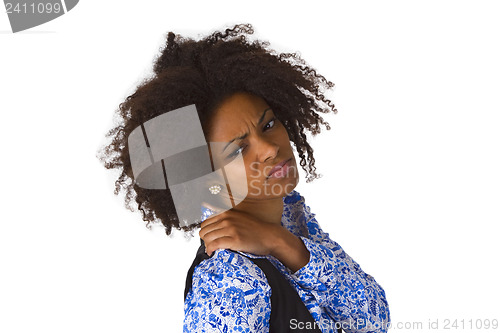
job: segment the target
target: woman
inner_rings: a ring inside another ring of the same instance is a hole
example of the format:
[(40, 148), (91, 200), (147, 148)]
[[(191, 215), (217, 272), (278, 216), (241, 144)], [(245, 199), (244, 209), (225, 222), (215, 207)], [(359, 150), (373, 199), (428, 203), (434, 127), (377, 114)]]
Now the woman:
[[(239, 25), (196, 41), (169, 32), (166, 46), (154, 64), (154, 76), (143, 83), (120, 105), (119, 112), (123, 122), (108, 133), (113, 140), (103, 151), (101, 157), (107, 168), (121, 168), (122, 172), (116, 183), (115, 195), (123, 188), (126, 192), (126, 206), (132, 210), (130, 203), (134, 197), (148, 224), (160, 219), (169, 235), (173, 227), (191, 233), (197, 226), (202, 244), (188, 276), (186, 287), (184, 332), (234, 332), (305, 331), (336, 332), (339, 327), (348, 332), (386, 332), (390, 317), (384, 291), (371, 276), (365, 273), (321, 228), (301, 196), (294, 189), (298, 181), (297, 164), (291, 144), (293, 142), (308, 183), (317, 177), (313, 150), (307, 141), (306, 132), (320, 133), (320, 125), (330, 126), (317, 113), (337, 112), (334, 106), (320, 91), (334, 87), (332, 83), (314, 71), (297, 54), (277, 54), (263, 42), (246, 40), (253, 32), (251, 25)], [(237, 175), (240, 191), (231, 192), (230, 183), (206, 184), (214, 195), (229, 197), (233, 205), (224, 209), (204, 202), (202, 219), (186, 223), (178, 216), (172, 189), (159, 190), (141, 187), (127, 181), (134, 178), (127, 140), (133, 131), (154, 118), (194, 103), (207, 142), (228, 143), (216, 146), (209, 145), (212, 165), (224, 165), (226, 175)], [(243, 163), (239, 169), (228, 164), (237, 158)]]

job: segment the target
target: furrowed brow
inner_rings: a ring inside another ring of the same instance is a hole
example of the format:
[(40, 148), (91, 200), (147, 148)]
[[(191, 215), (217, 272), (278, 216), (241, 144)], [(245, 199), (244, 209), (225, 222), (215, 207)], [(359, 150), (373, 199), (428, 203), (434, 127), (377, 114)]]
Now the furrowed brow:
[[(222, 152), (224, 152), (227, 147), (233, 142), (236, 140), (240, 140), (246, 138), (248, 135), (248, 133), (245, 133), (244, 135), (234, 138), (228, 142), (226, 146), (224, 148)], [(259, 126), (260, 125), (264, 119), (267, 111), (271, 110), (271, 108), (268, 108), (264, 110), (262, 115), (261, 116), (258, 121)]]

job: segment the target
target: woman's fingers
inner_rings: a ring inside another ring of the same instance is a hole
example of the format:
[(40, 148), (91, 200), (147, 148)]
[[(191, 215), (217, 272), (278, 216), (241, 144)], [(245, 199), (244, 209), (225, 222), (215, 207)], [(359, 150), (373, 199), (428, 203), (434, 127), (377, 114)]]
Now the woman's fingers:
[(218, 238), (229, 237), (231, 236), (226, 228), (216, 228), (218, 229), (213, 229), (205, 233), (202, 238), (205, 244), (205, 246), (208, 246)]
[(229, 236), (221, 236), (207, 243), (205, 243), (205, 250), (208, 255), (210, 255), (215, 251), (218, 249), (224, 249), (231, 248), (234, 242), (233, 243), (233, 238)]
[(211, 232), (215, 230), (222, 229), (223, 227), (223, 223), (222, 225), (223, 220), (218, 220), (215, 219), (211, 220), (206, 220), (202, 223), (201, 228), (199, 232), (199, 236), (205, 241), (206, 234)]
[(230, 248), (236, 244), (235, 242), (239, 239), (237, 227), (225, 216), (222, 216), (219, 221), (216, 217), (210, 220), (211, 221), (205, 220), (206, 224), (202, 224), (202, 227), (199, 232), (200, 238), (204, 241), (206, 249), (206, 253), (210, 254), (215, 250), (224, 248), (225, 249)]
[(211, 224), (213, 224), (228, 218), (229, 216), (227, 212), (222, 212), (222, 213), (208, 217), (205, 221), (202, 222), (200, 226), (202, 229)]

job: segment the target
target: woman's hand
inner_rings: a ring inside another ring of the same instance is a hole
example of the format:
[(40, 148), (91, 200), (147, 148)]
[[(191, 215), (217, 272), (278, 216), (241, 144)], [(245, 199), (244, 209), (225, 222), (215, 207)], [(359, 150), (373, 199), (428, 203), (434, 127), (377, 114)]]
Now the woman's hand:
[(263, 222), (244, 212), (231, 209), (215, 216), (207, 218), (201, 225), (201, 229), (199, 233), (200, 238), (204, 241), (207, 255), (211, 255), (216, 249), (232, 249), (230, 250), (252, 253), (256, 255), (272, 255), (294, 272), (309, 262), (309, 252), (301, 240), (280, 225), (278, 224)]
[(228, 210), (215, 216), (207, 218), (201, 225), (201, 229), (199, 235), (205, 243), (206, 253), (210, 255), (217, 249), (228, 249), (252, 253), (258, 255), (266, 255), (271, 254), (276, 244), (276, 239), (283, 228), (279, 225), (271, 223), (263, 222), (244, 212), (233, 210)]

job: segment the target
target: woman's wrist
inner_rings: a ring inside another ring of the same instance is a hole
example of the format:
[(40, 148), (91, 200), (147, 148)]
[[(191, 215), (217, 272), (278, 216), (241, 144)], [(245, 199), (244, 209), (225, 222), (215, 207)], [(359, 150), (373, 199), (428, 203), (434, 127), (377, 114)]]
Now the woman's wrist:
[(308, 250), (300, 238), (292, 234), (292, 233), (281, 226), (278, 226), (277, 233), (273, 240), (274, 245), (271, 250), (270, 254), (276, 258), (294, 273), (304, 266), (309, 262), (310, 254)]

